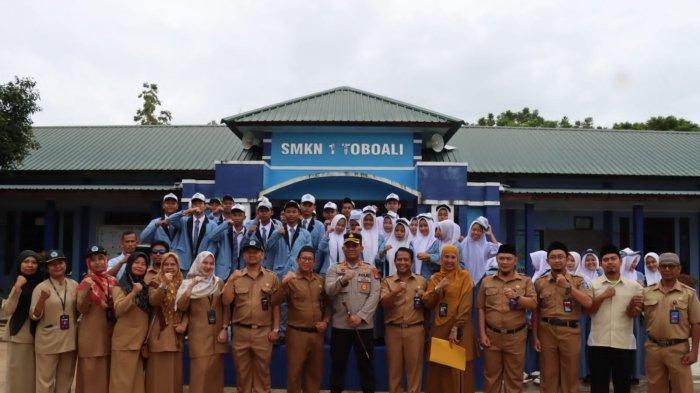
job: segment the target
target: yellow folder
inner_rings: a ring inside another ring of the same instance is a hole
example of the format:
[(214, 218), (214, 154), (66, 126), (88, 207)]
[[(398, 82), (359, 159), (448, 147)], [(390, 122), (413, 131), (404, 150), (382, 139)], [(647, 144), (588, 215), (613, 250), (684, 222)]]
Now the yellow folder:
[(450, 345), (449, 341), (433, 337), (431, 339), (431, 343), (429, 361), (465, 371), (466, 367), (466, 349), (456, 344)]

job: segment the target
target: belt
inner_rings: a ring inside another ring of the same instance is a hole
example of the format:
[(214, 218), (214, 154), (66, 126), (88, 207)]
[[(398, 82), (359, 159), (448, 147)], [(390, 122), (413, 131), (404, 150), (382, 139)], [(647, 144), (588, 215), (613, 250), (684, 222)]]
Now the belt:
[(318, 330), (315, 328), (317, 327), (302, 327), (290, 325), (288, 325), (288, 327), (299, 331), (310, 333), (318, 333)]
[(654, 343), (660, 346), (667, 347), (682, 343), (687, 343), (689, 339), (656, 339), (648, 335), (648, 339)]
[(516, 333), (525, 329), (527, 325), (525, 324), (524, 324), (519, 327), (512, 329), (499, 329), (492, 326), (486, 323), (486, 327), (491, 330), (498, 333), (503, 334), (512, 334)]
[(416, 326), (421, 325), (424, 323), (422, 322), (417, 322), (415, 323), (410, 324), (404, 323), (387, 323), (388, 326), (402, 328), (407, 328)]
[(255, 324), (251, 324), (235, 323), (235, 325), (245, 328), (249, 329), (253, 329), (253, 330), (261, 328), (268, 327), (267, 325), (265, 326)]
[(580, 325), (578, 320), (566, 320), (555, 318), (541, 318), (541, 321), (543, 321), (549, 324), (554, 326), (558, 326), (576, 328)]

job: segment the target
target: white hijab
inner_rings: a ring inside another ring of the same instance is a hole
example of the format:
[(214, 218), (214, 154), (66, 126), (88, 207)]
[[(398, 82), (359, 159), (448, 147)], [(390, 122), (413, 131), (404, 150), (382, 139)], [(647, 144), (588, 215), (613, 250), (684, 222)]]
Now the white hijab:
[[(441, 222), (438, 219), (438, 214), (440, 210), (445, 210), (448, 214), (448, 218), (442, 221), (448, 221), (452, 223), (453, 227), (452, 234), (453, 234), (451, 244), (455, 244), (453, 243), (458, 242), (461, 235), (461, 229), (458, 223), (454, 222), (453, 214), (451, 210), (443, 206), (437, 209), (434, 215), (434, 219), (439, 226)], [(442, 243), (442, 239), (440, 244), (446, 244)], [(442, 231), (442, 226), (441, 229)]]
[(190, 268), (185, 279), (182, 282), (176, 294), (175, 308), (177, 309), (177, 305), (178, 301), (189, 287), (195, 277), (202, 276), (204, 280), (195, 285), (191, 293), (190, 299), (198, 299), (212, 295), (217, 290), (220, 279), (216, 277), (213, 269), (210, 275), (207, 276), (202, 273), (201, 268), (202, 262), (208, 257), (215, 259), (214, 254), (208, 251), (203, 251), (197, 255)]
[(650, 252), (645, 255), (643, 260), (639, 263), (644, 263), (644, 267), (645, 277), (647, 284), (647, 286), (655, 284), (659, 282), (662, 278), (658, 266), (656, 272), (653, 272), (648, 269), (646, 265), (646, 259), (650, 256), (655, 259), (658, 265), (660, 259), (658, 253)]
[(572, 274), (576, 274), (576, 273), (581, 265), (581, 256), (578, 252), (572, 251), (568, 253), (574, 258), (575, 264), (574, 268), (571, 270), (567, 269), (568, 273)]
[[(431, 216), (427, 214), (422, 214), (418, 216), (419, 228), (412, 242), (414, 253), (414, 271), (419, 272), (421, 271), (423, 261), (418, 258), (417, 255), (428, 250), (436, 240), (435, 235), (435, 223)], [(423, 235), (420, 230), (420, 222), (425, 220), (428, 225), (428, 235)]]
[(440, 229), (441, 233), (440, 243), (441, 247), (447, 244), (454, 244), (458, 242), (460, 235), (459, 227), (457, 226), (455, 231), (455, 227), (454, 223), (448, 220), (443, 220), (445, 221), (438, 222), (437, 225)]
[[(592, 249), (589, 249), (583, 252), (585, 253), (581, 256), (581, 260), (575, 273), (583, 277), (586, 281), (590, 283), (594, 278), (598, 277), (598, 269), (600, 266), (600, 262), (598, 257)], [(585, 265), (586, 265), (585, 260), (588, 255), (592, 255), (595, 259), (596, 263), (596, 268), (593, 270), (588, 269)]]
[[(379, 237), (379, 229), (377, 219), (374, 213), (370, 211), (366, 211), (362, 213), (360, 223), (362, 230), (361, 230), (363, 249), (363, 258), (367, 263), (373, 264), (374, 260), (378, 253)], [(371, 215), (374, 220), (372, 228), (368, 230), (364, 228), (364, 220), (367, 215)]]
[(487, 270), (487, 261), (488, 243), (485, 232), (478, 240), (473, 240), (471, 236), (471, 228), (475, 225), (480, 225), (485, 230), (489, 228), (488, 220), (484, 217), (480, 216), (471, 223), (464, 239), (461, 244), (462, 252), (462, 257), (465, 265), (471, 274), (475, 284), (479, 282)]
[[(394, 230), (391, 235), (386, 242), (385, 245), (391, 245), (392, 247), (387, 251), (386, 255), (386, 259), (388, 266), (389, 271), (388, 274), (392, 275), (396, 273), (396, 268), (394, 263), (396, 251), (402, 247), (410, 248), (411, 241), (410, 238), (410, 225), (408, 221), (404, 219), (398, 219), (394, 228)], [(405, 231), (404, 240), (399, 241), (396, 236), (396, 228), (399, 226), (403, 226)]]
[(534, 273), (532, 279), (533, 283), (540, 277), (546, 273), (551, 268), (547, 260), (547, 252), (543, 250), (533, 252), (529, 254), (533, 265)]
[[(393, 235), (393, 232), (396, 225), (396, 223), (398, 219), (399, 218), (397, 214), (391, 211), (388, 211), (382, 218), (382, 227), (381, 232), (383, 236), (387, 239)], [(389, 217), (391, 221), (392, 225), (392, 228), (390, 232), (386, 233), (383, 226), (384, 222), (384, 220), (388, 217)]]
[(328, 235), (329, 239), (329, 257), (331, 264), (336, 263), (345, 262), (345, 257), (342, 249), (344, 241), (344, 233), (338, 234), (336, 233), (335, 229), (340, 220), (346, 220), (346, 217), (342, 214), (336, 214), (332, 220), (330, 225), (331, 231)]
[(622, 259), (621, 274), (625, 279), (637, 281), (637, 271), (635, 266), (635, 269), (631, 269), (631, 267), (635, 262), (639, 263), (641, 256), (638, 251), (634, 251), (630, 248), (626, 248), (620, 251), (625, 254)]

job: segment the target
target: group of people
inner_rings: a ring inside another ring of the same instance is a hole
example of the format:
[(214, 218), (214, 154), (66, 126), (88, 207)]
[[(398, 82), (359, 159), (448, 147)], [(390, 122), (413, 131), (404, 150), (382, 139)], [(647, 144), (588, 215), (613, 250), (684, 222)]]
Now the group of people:
[[(18, 256), (17, 279), (1, 311), (10, 317), (8, 327), (7, 392), (69, 392), (75, 374), (77, 392), (182, 392), (184, 343), (188, 344), (190, 392), (223, 392), (225, 354), (232, 353), (239, 392), (270, 392), (270, 366), (274, 344), (286, 343), (288, 392), (319, 392), (322, 381), (325, 342), (330, 342), (330, 390), (338, 393), (344, 390), (350, 349), (354, 350), (362, 391), (375, 391), (374, 350), (378, 331), (385, 337), (390, 392), (474, 392), (474, 358), (484, 356), (484, 392), (520, 392), (528, 347), (539, 354), (542, 392), (578, 392), (581, 365), (589, 369), (592, 392), (607, 392), (611, 379), (617, 392), (629, 391), (636, 354), (645, 353), (646, 375), (650, 391), (692, 392), (690, 365), (697, 360), (700, 331), (700, 303), (694, 290), (678, 281), (681, 269), (677, 254), (645, 255), (645, 279), (636, 270), (639, 254), (607, 245), (598, 253), (588, 249), (580, 256), (558, 241), (530, 256), (536, 272), (532, 278), (516, 271), (517, 257), (514, 245), (499, 243), (484, 216), (472, 221), (464, 238), (447, 205), (438, 206), (435, 216), (423, 213), (411, 219), (399, 218), (400, 200), (396, 194), (387, 196), (382, 217), (374, 205), (358, 210), (347, 197), (339, 209), (333, 201), (324, 204), (322, 221), (316, 218), (315, 198), (308, 194), (283, 205), (280, 220), (272, 218), (272, 203), (264, 198), (257, 202), (254, 219), (246, 219), (245, 209), (229, 196), (207, 201), (201, 193), (191, 196), (188, 208), (178, 211), (179, 200), (173, 193), (163, 197), (163, 215), (151, 221), (140, 235), (126, 231), (121, 238), (122, 254), (108, 260), (106, 249), (96, 244), (85, 251), (86, 274), (79, 283), (70, 279), (66, 258), (59, 250), (48, 251), (46, 259), (28, 250)], [(429, 361), (424, 387), (423, 371), (433, 337), (463, 348), (466, 361), (460, 369)], [(149, 251), (139, 252), (138, 243), (149, 243)]]

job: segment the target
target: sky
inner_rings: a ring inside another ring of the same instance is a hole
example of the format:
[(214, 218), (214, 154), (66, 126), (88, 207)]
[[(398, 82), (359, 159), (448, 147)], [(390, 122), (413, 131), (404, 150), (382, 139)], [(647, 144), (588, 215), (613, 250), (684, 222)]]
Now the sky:
[(163, 109), (171, 110), (174, 124), (201, 124), (277, 102), (339, 86), (351, 86), (407, 102), (472, 122), (487, 114), (530, 107), (549, 119), (593, 117), (596, 125), (609, 126), (618, 121), (642, 121), (657, 115), (674, 115), (700, 122), (700, 30), (698, 1), (452, 1), (172, 1), (2, 1), (3, 22), (0, 26), (0, 84), (18, 76), (35, 78), (40, 95), (42, 111), (34, 116), (35, 125), (132, 125), (142, 82), (158, 83)]

